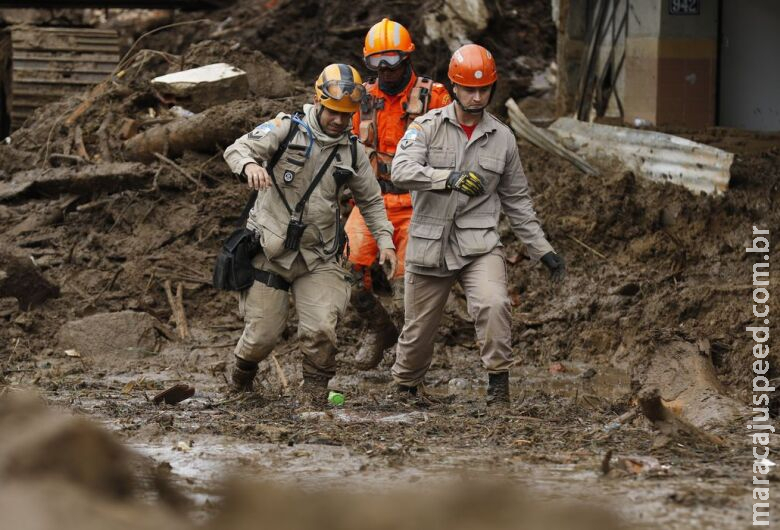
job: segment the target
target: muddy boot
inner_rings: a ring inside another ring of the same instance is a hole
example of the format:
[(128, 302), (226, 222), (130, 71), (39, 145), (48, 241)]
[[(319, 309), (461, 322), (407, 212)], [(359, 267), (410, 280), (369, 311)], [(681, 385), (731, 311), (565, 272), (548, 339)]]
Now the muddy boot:
[(321, 408), (326, 406), (328, 402), (328, 386), (329, 378), (322, 376), (308, 375), (304, 375), (301, 390), (303, 404), (314, 407)]
[(501, 373), (493, 373), (489, 374), (489, 379), (487, 393), (487, 405), (510, 405), (509, 386), (509, 372), (503, 372)]
[(430, 407), (433, 401), (431, 400), (420, 391), (419, 387), (413, 387), (399, 384), (395, 384), (388, 396), (388, 400), (395, 404), (424, 408)]
[(236, 362), (231, 377), (233, 385), (233, 389), (240, 392), (249, 392), (253, 391), (253, 382), (258, 370), (258, 363), (253, 361), (248, 361), (236, 356)]
[(415, 386), (409, 386), (398, 384), (394, 384), (388, 397), (388, 398), (395, 401), (407, 403), (416, 399), (418, 394), (418, 388)]
[(388, 348), (394, 345), (397, 341), (399, 333), (397, 328), (387, 311), (375, 296), (364, 291), (353, 296), (353, 305), (367, 324), (368, 329), (361, 339), (361, 344), (355, 356), (355, 365), (362, 370), (369, 370), (375, 368), (382, 361), (384, 352)]

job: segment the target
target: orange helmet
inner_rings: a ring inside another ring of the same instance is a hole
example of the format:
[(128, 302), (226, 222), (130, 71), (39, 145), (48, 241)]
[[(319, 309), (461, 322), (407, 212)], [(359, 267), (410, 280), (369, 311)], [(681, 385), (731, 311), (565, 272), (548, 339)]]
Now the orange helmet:
[(475, 44), (469, 44), (463, 46), (454, 52), (449, 64), (448, 75), (453, 84), (469, 87), (482, 87), (492, 85), (498, 79), (495, 60), (490, 52), (483, 47)]
[(358, 110), (360, 102), (365, 95), (365, 91), (361, 77), (355, 68), (345, 64), (336, 63), (327, 66), (320, 74), (315, 84), (315, 100), (328, 109), (338, 112), (354, 112)]
[(376, 70), (383, 61), (387, 67), (392, 68), (398, 66), (415, 48), (408, 31), (403, 25), (385, 18), (371, 27), (365, 38), (363, 53), (366, 64), (370, 69)]

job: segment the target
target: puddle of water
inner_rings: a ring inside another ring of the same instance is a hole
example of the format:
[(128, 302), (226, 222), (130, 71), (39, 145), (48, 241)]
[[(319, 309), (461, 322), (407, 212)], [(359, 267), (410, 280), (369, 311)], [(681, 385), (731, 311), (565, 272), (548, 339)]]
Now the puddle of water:
[(563, 397), (570, 397), (586, 395), (593, 395), (600, 398), (616, 402), (630, 392), (630, 377), (626, 372), (609, 366), (599, 366), (595, 374), (589, 377), (584, 377), (592, 366), (584, 364), (566, 362), (565, 371), (560, 373), (551, 373), (547, 367), (522, 367), (519, 380), (523, 382), (523, 388), (540, 388), (552, 395)]
[[(601, 476), (597, 463), (586, 460), (569, 464), (542, 462), (530, 463), (509, 455), (497, 464), (495, 453), (473, 450), (455, 450), (433, 447), (412, 465), (396, 464), (390, 466), (383, 457), (374, 458), (370, 455), (355, 453), (344, 447), (315, 444), (248, 443), (230, 438), (210, 435), (190, 435), (185, 438), (167, 438), (159, 442), (129, 443), (130, 447), (158, 462), (171, 464), (174, 480), (203, 511), (198, 518), (206, 517), (206, 503), (220, 500), (214, 488), (227, 476), (276, 481), (309, 489), (328, 488), (335, 484), (361, 491), (382, 491), (389, 487), (407, 485), (413, 482), (432, 482), (455, 475), (471, 474), (477, 477), (506, 476), (548, 500), (576, 500), (613, 508), (636, 528), (661, 528), (672, 530), (734, 528), (748, 500), (741, 498), (743, 483), (735, 479), (702, 479), (676, 475), (673, 466), (668, 476), (636, 476), (613, 478)], [(704, 496), (704, 502), (694, 505), (673, 502), (674, 495), (687, 492)], [(338, 414), (334, 414), (334, 421), (341, 421)], [(351, 419), (345, 413), (342, 418)]]

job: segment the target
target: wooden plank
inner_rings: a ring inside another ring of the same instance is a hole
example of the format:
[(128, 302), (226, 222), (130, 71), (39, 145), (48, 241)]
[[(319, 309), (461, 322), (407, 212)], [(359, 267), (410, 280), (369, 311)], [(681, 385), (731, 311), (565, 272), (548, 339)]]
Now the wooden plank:
[(47, 56), (40, 53), (31, 53), (15, 50), (13, 55), (15, 60), (40, 61), (69, 62), (76, 60), (104, 63), (117, 63), (120, 55), (101, 55), (92, 53), (82, 56), (78, 54), (73, 54), (68, 56), (64, 56), (59, 54), (54, 54)]
[(62, 77), (57, 79), (41, 78), (15, 78), (13, 82), (13, 86), (34, 85), (80, 86), (91, 86), (103, 80), (106, 76), (96, 76), (96, 79), (81, 79), (73, 77)]
[(57, 68), (45, 67), (42, 65), (39, 67), (20, 66), (17, 61), (14, 66), (14, 73), (28, 73), (34, 75), (40, 73), (74, 74), (100, 75), (104, 77), (114, 69), (103, 70), (87, 67), (81, 67), (75, 68), (67, 67)]
[(82, 52), (112, 52), (119, 53), (119, 46), (86, 46), (75, 48), (64, 46), (52, 46), (40, 47), (23, 45), (19, 44), (14, 44), (14, 51), (41, 52), (61, 53), (66, 52), (75, 53)]

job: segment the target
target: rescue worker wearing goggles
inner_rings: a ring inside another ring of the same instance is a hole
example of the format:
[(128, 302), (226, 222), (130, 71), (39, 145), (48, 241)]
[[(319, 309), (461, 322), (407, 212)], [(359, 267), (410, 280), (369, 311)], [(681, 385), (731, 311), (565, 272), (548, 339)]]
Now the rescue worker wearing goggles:
[(506, 262), (498, 229), (499, 217), (502, 209), (515, 235), (525, 244), (530, 258), (541, 261), (549, 268), (553, 281), (562, 281), (565, 271), (564, 262), (547, 240), (533, 207), (513, 132), (485, 109), (491, 98), (498, 77), (494, 58), (487, 49), (470, 43), (454, 52), (449, 65), (448, 76), (451, 82), (454, 102), (443, 108), (433, 110), (415, 120), (409, 127), (393, 160), (392, 181), (399, 188), (411, 190), (414, 210), (405, 257), (406, 262), (405, 323), (399, 339), (392, 374), (396, 385), (396, 398), (413, 401), (432, 361), (435, 337), (446, 301), (455, 283), (460, 282), (466, 296), (469, 313), (474, 319), (482, 363), (488, 373), (487, 404), (509, 404), (509, 370), (512, 363), (511, 310), (507, 287)]
[(412, 211), (409, 193), (394, 186), (390, 178), (390, 167), (399, 142), (411, 120), (430, 110), (448, 104), (451, 98), (444, 86), (414, 72), (410, 58), (415, 46), (406, 28), (397, 22), (385, 18), (370, 28), (365, 38), (363, 52), (365, 66), (378, 76), (364, 84), (367, 95), (353, 119), (353, 132), (358, 135), (368, 154), (382, 190), (386, 212), (394, 228), (393, 240), (398, 254), (399, 265), (394, 275), (389, 277), (393, 294), (389, 312), (372, 293), (371, 268), (376, 262), (377, 245), (366, 225), (361, 207), (353, 209), (346, 224), (350, 247), (350, 260), (360, 281), (353, 293), (353, 303), (368, 329), (356, 356), (356, 365), (362, 369), (372, 369), (381, 362), (385, 350), (395, 344), (403, 319), (403, 261)]
[[(386, 216), (380, 190), (367, 155), (350, 133), (352, 117), (365, 93), (359, 73), (347, 64), (332, 64), (324, 69), (315, 83), (315, 104), (304, 106), (303, 114), (280, 114), (239, 139), (225, 150), (224, 158), (233, 172), (246, 176), (250, 188), (259, 190), (247, 221), (247, 228), (254, 232), (263, 249), (251, 260), (255, 271), (255, 283), (239, 294), (239, 311), (245, 322), (244, 331), (235, 348), (236, 363), (232, 375), (233, 386), (239, 390), (251, 390), (260, 362), (269, 356), (286, 329), (290, 294), (294, 297), (298, 318), (298, 338), (303, 357), (303, 397), (305, 402), (318, 406), (327, 404), (327, 383), (335, 374), (337, 345), (336, 324), (348, 306), (351, 274), (341, 266), (343, 239), (340, 228), (339, 196), (343, 185), (349, 188), (380, 248), (380, 262), (387, 262), (392, 271), (396, 266), (392, 226)], [(273, 167), (266, 167), (270, 160), (276, 163)]]

